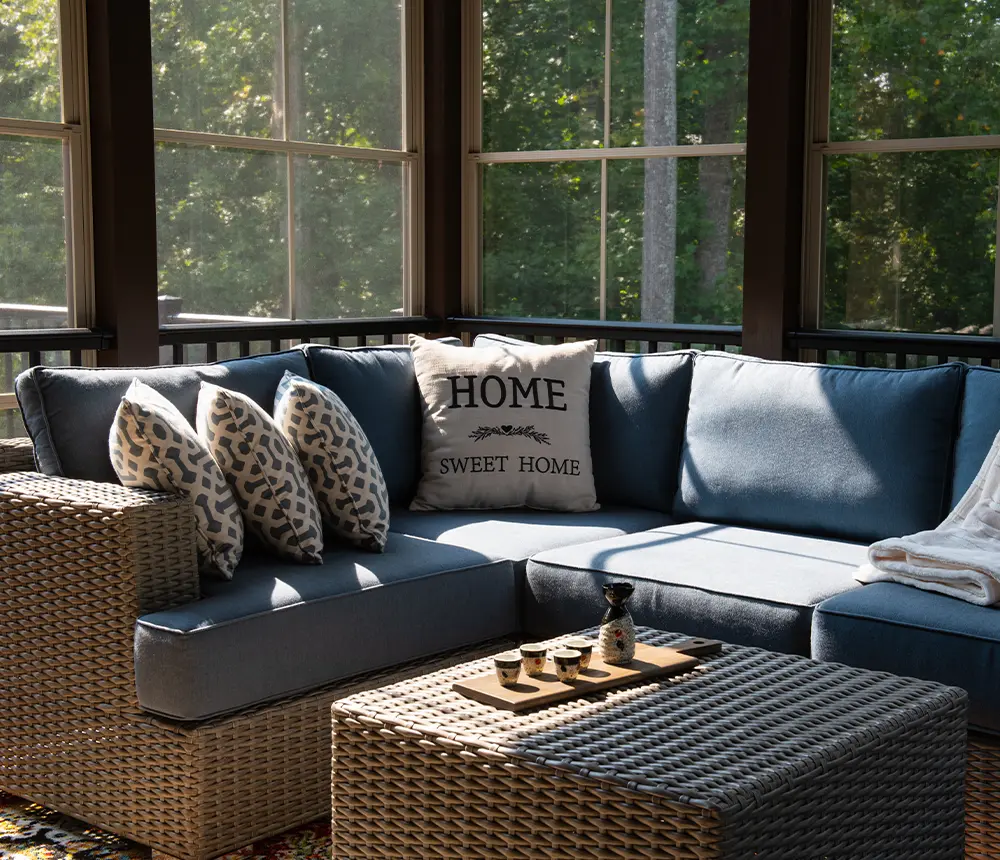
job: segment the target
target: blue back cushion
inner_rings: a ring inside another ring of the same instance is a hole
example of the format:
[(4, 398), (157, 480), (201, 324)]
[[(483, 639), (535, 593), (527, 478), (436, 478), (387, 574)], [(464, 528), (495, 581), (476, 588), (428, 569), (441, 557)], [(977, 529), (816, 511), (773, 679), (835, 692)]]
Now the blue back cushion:
[[(600, 504), (635, 507), (670, 512), (675, 494), (693, 362), (693, 352), (649, 353), (597, 353), (592, 370), (590, 409), (591, 446), (597, 497)], [(476, 345), (502, 344), (532, 348), (529, 343), (491, 334), (477, 336)]]
[[(343, 348), (312, 345), (305, 348), (313, 380), (333, 390), (342, 400), (360, 424), (371, 444), (385, 478), (391, 504), (408, 505), (414, 496), (421, 472), (420, 459), (422, 426), (421, 401), (409, 346), (393, 346)], [(461, 346), (457, 339), (449, 338), (445, 342)]]
[(719, 353), (707, 353), (696, 356), (681, 467), (681, 480), (674, 511), (677, 516), (806, 532), (868, 541), (935, 528), (945, 512), (949, 464), (964, 366), (955, 363), (915, 370), (883, 370), (773, 362)]
[(107, 368), (32, 368), (18, 376), (15, 386), (27, 429), (33, 440), (37, 465), (41, 473), (104, 482), (119, 482), (110, 460), (108, 439), (111, 425), (122, 396), (135, 377), (157, 390), (173, 403), (193, 425), (201, 380), (248, 395), (271, 415), (276, 387), (287, 369), (302, 376), (308, 372), (304, 354), (298, 349), (274, 354), (255, 356), (212, 364), (129, 369)]
[(951, 498), (951, 508), (955, 506), (974, 480), (1000, 429), (1000, 370), (981, 367), (970, 367), (966, 373), (958, 436), (955, 446), (954, 465)]

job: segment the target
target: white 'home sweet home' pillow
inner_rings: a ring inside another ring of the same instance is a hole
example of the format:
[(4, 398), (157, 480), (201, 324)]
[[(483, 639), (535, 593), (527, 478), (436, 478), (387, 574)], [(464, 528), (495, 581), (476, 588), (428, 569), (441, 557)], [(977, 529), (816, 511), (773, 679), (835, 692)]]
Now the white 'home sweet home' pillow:
[(423, 473), (411, 510), (526, 507), (567, 511), (591, 511), (597, 509), (589, 436), (589, 402), (591, 375), (596, 340), (529, 350), (456, 348), (412, 335), (409, 340), (423, 407)]

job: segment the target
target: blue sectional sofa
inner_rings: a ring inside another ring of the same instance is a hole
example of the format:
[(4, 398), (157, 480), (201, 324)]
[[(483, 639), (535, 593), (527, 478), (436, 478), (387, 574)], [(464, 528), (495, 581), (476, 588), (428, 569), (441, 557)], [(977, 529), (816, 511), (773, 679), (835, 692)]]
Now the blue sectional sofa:
[[(954, 363), (910, 371), (768, 362), (726, 353), (599, 354), (593, 368), (591, 406), (592, 449), (600, 512), (581, 514), (520, 510), (415, 513), (406, 509), (419, 478), (421, 406), (407, 347), (344, 349), (312, 345), (301, 349), (204, 366), (128, 370), (32, 369), (16, 385), (41, 472), (97, 481), (115, 480), (103, 444), (120, 396), (135, 375), (159, 389), (192, 418), (201, 379), (237, 388), (267, 407), (286, 368), (310, 376), (338, 393), (367, 432), (385, 474), (393, 505), (391, 540), (383, 556), (332, 546), (321, 568), (297, 566), (251, 550), (232, 582), (204, 582), (201, 601), (144, 616), (137, 622), (135, 651), (138, 703), (151, 712), (182, 720), (203, 720), (403, 661), (504, 635), (549, 636), (591, 625), (603, 614), (602, 583), (624, 579), (636, 585), (631, 607), (637, 623), (960, 684), (972, 693), (974, 721), (982, 728), (1000, 729), (1000, 699), (994, 666), (1000, 658), (1000, 612), (891, 584), (861, 588), (852, 577), (872, 540), (935, 527), (970, 483), (1000, 426), (1000, 371)], [(531, 349), (518, 341), (490, 335), (477, 338), (476, 345), (501, 342)]]
[[(770, 362), (726, 353), (597, 354), (591, 385), (591, 441), (600, 511), (580, 514), (519, 510), (414, 513), (407, 509), (420, 475), (420, 400), (407, 347), (341, 348), (313, 346), (211, 365), (133, 370), (34, 368), (17, 379), (17, 391), (40, 473), (89, 481), (114, 481), (105, 439), (119, 400), (134, 376), (154, 386), (191, 418), (202, 379), (247, 393), (268, 409), (285, 369), (309, 376), (337, 392), (364, 427), (383, 469), (394, 508), (387, 551), (379, 556), (331, 544), (320, 567), (290, 565), (250, 547), (232, 582), (203, 582), (201, 599), (140, 615), (133, 630), (136, 703), (141, 711), (180, 725), (216, 725), (355, 676), (494, 638), (553, 636), (597, 623), (604, 609), (601, 585), (614, 579), (633, 582), (632, 613), (641, 624), (965, 686), (971, 695), (973, 727), (1000, 732), (1000, 612), (898, 585), (859, 586), (852, 577), (872, 540), (934, 528), (969, 486), (1000, 427), (1000, 371), (951, 363), (922, 369), (890, 370)], [(499, 341), (531, 346), (483, 335), (476, 344)]]

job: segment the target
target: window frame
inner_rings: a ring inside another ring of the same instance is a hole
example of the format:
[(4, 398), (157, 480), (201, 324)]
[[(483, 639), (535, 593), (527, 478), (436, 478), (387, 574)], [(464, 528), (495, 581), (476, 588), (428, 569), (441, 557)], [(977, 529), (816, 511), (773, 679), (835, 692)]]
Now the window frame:
[[(92, 186), (91, 182), (85, 0), (59, 0), (58, 14), (61, 121), (30, 120), (0, 115), (0, 138), (35, 138), (62, 141), (65, 226), (67, 328), (91, 328), (95, 317)], [(0, 390), (0, 411), (19, 408), (14, 393)], [(89, 366), (95, 363), (95, 351), (87, 350), (81, 354), (82, 363)]]
[(58, 0), (58, 14), (61, 121), (32, 120), (0, 116), (0, 136), (5, 137), (57, 140), (62, 142), (67, 266), (66, 276), (67, 328), (84, 328), (92, 326), (94, 311), (94, 289), (88, 107), (86, 56), (85, 0)]
[[(834, 0), (810, 0), (810, 28), (808, 52), (808, 114), (807, 121), (805, 196), (803, 218), (803, 255), (801, 280), (800, 321), (804, 329), (822, 329), (825, 281), (827, 182), (826, 157), (831, 155), (850, 154), (962, 151), (991, 149), (1000, 150), (1000, 134), (993, 134), (922, 138), (896, 138), (872, 140), (830, 141), (830, 101), (832, 89), (833, 11)], [(1000, 254), (994, 266), (993, 301), (993, 323), (995, 332), (1000, 332)], [(1000, 188), (998, 188), (996, 236), (1000, 248)]]
[[(423, 0), (401, 0), (402, 98), (402, 141), (400, 149), (348, 146), (293, 139), (289, 137), (290, 120), (286, 111), (282, 111), (282, 138), (266, 138), (162, 128), (153, 124), (154, 149), (161, 144), (270, 152), (285, 156), (287, 261), (289, 317), (267, 317), (260, 320), (296, 320), (295, 157), (300, 156), (320, 156), (338, 159), (378, 161), (401, 165), (404, 183), (402, 216), (403, 242), (402, 296), (404, 317), (421, 313), (424, 303), (423, 254), (423, 185), (424, 163), (423, 126)], [(288, 0), (279, 0), (280, 14), (281, 86), (284, 104), (288, 103)]]
[(465, 155), (462, 202), (463, 256), (462, 307), (466, 316), (481, 316), (483, 304), (482, 263), (483, 249), (483, 167), (492, 164), (599, 161), (601, 169), (600, 182), (600, 234), (599, 321), (607, 321), (608, 164), (611, 160), (727, 156), (747, 157), (747, 143), (689, 144), (667, 146), (611, 147), (611, 85), (613, 32), (613, 0), (605, 0), (603, 139), (603, 147), (564, 150), (482, 151), (482, 63), (483, 15), (482, 0), (467, 0), (464, 6), (466, 16), (463, 22), (462, 56), (463, 74), (463, 151)]

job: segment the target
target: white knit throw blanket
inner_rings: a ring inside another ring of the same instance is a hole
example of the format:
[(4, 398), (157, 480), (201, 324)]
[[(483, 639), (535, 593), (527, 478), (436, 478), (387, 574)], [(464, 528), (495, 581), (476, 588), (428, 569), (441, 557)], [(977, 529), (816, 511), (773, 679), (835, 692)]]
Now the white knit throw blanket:
[(952, 512), (937, 528), (900, 538), (891, 538), (874, 543), (868, 550), (869, 563), (859, 569), (854, 578), (861, 582), (891, 581), (941, 593), (981, 605), (1000, 603), (1000, 434), (998, 434), (975, 480)]

